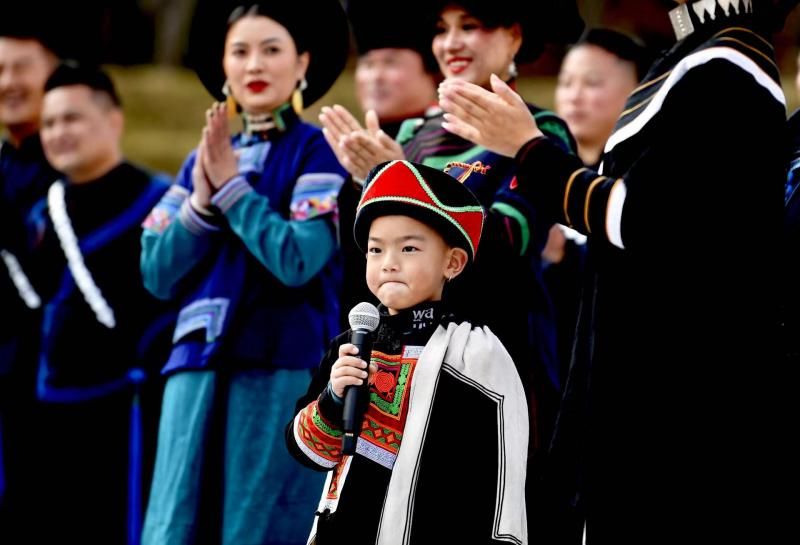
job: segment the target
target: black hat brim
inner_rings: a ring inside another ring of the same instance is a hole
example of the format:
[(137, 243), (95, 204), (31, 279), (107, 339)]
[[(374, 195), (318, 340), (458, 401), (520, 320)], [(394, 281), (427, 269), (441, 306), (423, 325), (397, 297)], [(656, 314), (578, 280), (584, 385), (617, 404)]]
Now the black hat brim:
[(238, 7), (258, 4), (265, 13), (274, 8), (280, 16), (273, 17), (289, 31), (296, 43), (304, 42), (310, 55), (310, 62), (306, 74), (307, 87), (303, 92), (303, 102), (307, 106), (319, 100), (333, 85), (345, 67), (349, 50), (349, 31), (345, 12), (338, 0), (294, 0), (290, 3), (279, 0), (255, 2), (239, 2), (228, 0), (200, 0), (193, 18), (188, 51), (188, 63), (195, 71), (208, 92), (218, 100), (225, 100), (222, 88), (226, 79), (223, 68), (223, 55), (228, 26), (227, 21), (233, 10)]
[(432, 42), (430, 34), (421, 23), (420, 13), (424, 11), (424, 2), (430, 0), (407, 0), (395, 10), (390, 12), (384, 3), (373, 0), (348, 0), (346, 4), (347, 15), (351, 26), (358, 54), (363, 55), (373, 50), (386, 48), (409, 49), (417, 52), (421, 57), (426, 70), (430, 73), (439, 73), (438, 63), (432, 53)]
[(59, 59), (73, 59), (85, 63), (98, 63), (101, 59), (98, 50), (101, 49), (101, 36), (96, 21), (101, 14), (96, 10), (77, 10), (72, 3), (64, 2), (48, 4), (44, 6), (37, 2), (19, 2), (15, 1), (3, 6), (0, 16), (0, 37), (35, 40)]

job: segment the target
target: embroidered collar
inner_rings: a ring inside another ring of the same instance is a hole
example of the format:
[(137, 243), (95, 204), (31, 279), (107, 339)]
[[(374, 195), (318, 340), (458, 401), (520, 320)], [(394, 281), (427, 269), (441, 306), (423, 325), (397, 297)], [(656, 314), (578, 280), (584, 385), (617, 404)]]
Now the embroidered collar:
[(684, 3), (669, 11), (669, 15), (677, 40), (682, 40), (693, 33), (695, 29), (703, 25), (710, 25), (719, 20), (753, 13), (753, 0), (697, 0), (690, 3)]
[(243, 132), (245, 139), (256, 138), (263, 140), (267, 140), (276, 136), (276, 135), (284, 132), (300, 119), (290, 104), (285, 103), (274, 111), (268, 114), (254, 115), (242, 112)]

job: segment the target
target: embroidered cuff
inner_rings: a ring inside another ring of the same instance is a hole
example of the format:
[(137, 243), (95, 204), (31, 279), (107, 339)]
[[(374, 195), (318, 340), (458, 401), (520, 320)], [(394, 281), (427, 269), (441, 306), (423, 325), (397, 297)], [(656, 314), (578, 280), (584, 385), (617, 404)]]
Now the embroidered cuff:
[(198, 213), (202, 216), (207, 218), (211, 218), (216, 214), (211, 210), (202, 206), (197, 202), (196, 193), (192, 193), (189, 198), (189, 201), (194, 211)]
[(212, 205), (216, 206), (222, 213), (226, 213), (229, 209), (245, 195), (253, 190), (250, 185), (243, 176), (236, 176), (223, 186), (211, 199)]
[(338, 196), (345, 179), (337, 173), (307, 173), (298, 178), (294, 188), (290, 205), (290, 219), (300, 221), (307, 220), (331, 214), (334, 219), (338, 219)]
[(219, 231), (221, 228), (210, 223), (192, 207), (188, 199), (182, 204), (178, 214), (180, 223), (191, 233), (197, 236), (201, 236), (208, 233)]

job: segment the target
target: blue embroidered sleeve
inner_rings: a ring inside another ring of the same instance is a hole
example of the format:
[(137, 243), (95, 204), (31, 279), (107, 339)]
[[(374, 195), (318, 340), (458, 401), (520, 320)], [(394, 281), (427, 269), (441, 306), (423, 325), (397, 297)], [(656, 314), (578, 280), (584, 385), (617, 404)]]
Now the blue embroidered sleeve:
[(209, 251), (215, 243), (209, 234), (219, 231), (218, 227), (209, 222), (200, 214), (191, 207), (188, 197), (191, 193), (191, 172), (194, 161), (194, 153), (188, 157), (175, 182), (143, 222), (142, 247), (140, 266), (145, 287), (155, 296), (161, 299), (173, 298), (180, 282)]
[(344, 172), (325, 142), (321, 138), (310, 144), (302, 171), (295, 184), (290, 205), (290, 216), (288, 220), (272, 207), (269, 198), (256, 192), (242, 176), (237, 177), (220, 190), (212, 199), (212, 203), (224, 213), (231, 229), (244, 243), (248, 249), (269, 271), (285, 285), (295, 287), (305, 284), (321, 271), (337, 249), (337, 233), (338, 217), (337, 196), (344, 179)]

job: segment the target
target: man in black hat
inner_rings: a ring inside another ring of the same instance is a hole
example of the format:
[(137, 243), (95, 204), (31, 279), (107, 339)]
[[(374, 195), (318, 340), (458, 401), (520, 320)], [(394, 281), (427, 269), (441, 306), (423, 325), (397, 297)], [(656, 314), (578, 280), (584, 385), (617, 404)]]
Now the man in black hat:
[(358, 56), (355, 73), (356, 93), (363, 112), (374, 111), (383, 131), (394, 138), (405, 119), (423, 116), (426, 109), (436, 103), (436, 87), (439, 70), (431, 49), (429, 36), (412, 22), (418, 18), (419, 8), (415, 2), (404, 2), (402, 10), (392, 15), (391, 25), (378, 24), (386, 8), (368, 0), (348, 0), (347, 12), (355, 40)]
[(27, 276), (22, 250), (26, 245), (23, 225), (30, 208), (44, 196), (45, 188), (58, 176), (44, 158), (38, 134), (44, 84), (57, 62), (52, 43), (26, 19), (4, 12), (0, 29), (0, 123), (7, 131), (0, 144), (0, 296), (4, 309), (0, 315), (0, 542), (5, 542), (4, 532), (13, 531), (11, 523), (30, 488), (27, 483), (32, 450), (30, 443), (33, 429), (34, 376), (40, 301)]
[[(393, 139), (406, 119), (423, 117), (429, 107), (435, 105), (437, 80), (439, 76), (438, 66), (431, 52), (430, 41), (424, 32), (419, 32), (419, 24), (413, 24), (420, 9), (411, 2), (403, 3), (403, 9), (393, 14), (391, 26), (378, 24), (386, 6), (369, 0), (348, 0), (347, 13), (355, 40), (358, 56), (354, 77), (358, 102), (367, 116), (366, 126), (379, 126), (381, 130)], [(347, 324), (347, 313), (357, 302), (374, 300), (374, 296), (365, 287), (363, 281), (366, 263), (363, 253), (356, 247), (348, 231), (354, 220), (355, 210), (362, 190), (361, 181), (351, 178), (343, 184), (339, 197), (340, 223), (344, 230), (341, 242), (344, 259), (344, 278), (341, 308), (343, 326)], [(340, 149), (335, 143), (329, 142), (334, 152)]]

